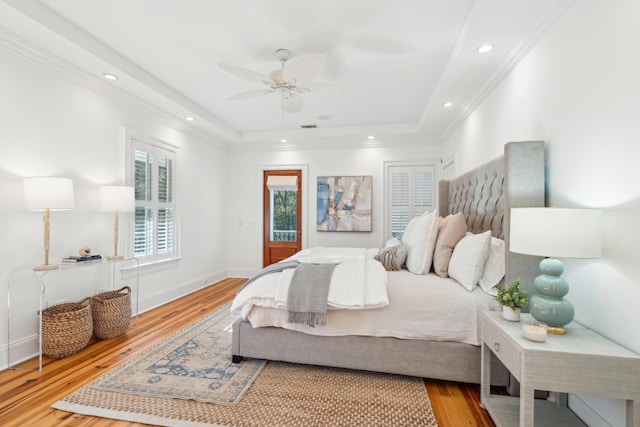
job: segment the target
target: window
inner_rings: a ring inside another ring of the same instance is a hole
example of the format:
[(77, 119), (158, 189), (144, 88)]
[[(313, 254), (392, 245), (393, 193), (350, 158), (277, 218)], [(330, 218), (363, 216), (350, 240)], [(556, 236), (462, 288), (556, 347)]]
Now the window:
[(385, 197), (386, 203), (385, 236), (401, 239), (407, 225), (411, 219), (435, 208), (435, 193), (434, 189), (435, 179), (435, 163), (413, 163), (385, 162), (385, 184), (386, 192)]
[(136, 204), (133, 229), (133, 247), (131, 253), (140, 259), (141, 263), (150, 263), (178, 257), (177, 248), (177, 220), (175, 187), (176, 165), (176, 152), (172, 146), (159, 142), (150, 142), (136, 138), (130, 138), (131, 164), (131, 180), (135, 190)]

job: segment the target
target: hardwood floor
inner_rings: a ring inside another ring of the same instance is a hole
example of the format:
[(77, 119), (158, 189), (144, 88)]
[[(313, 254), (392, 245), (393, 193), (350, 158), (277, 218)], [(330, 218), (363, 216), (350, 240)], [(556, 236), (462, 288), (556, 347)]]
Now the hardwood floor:
[[(146, 346), (180, 329), (232, 299), (236, 292), (246, 279), (229, 278), (141, 315), (138, 328), (131, 327), (125, 336), (109, 340), (95, 341), (78, 354), (59, 360), (43, 357), (43, 372), (31, 372), (23, 369), (37, 369), (37, 358), (27, 361), (19, 365), (17, 370), (9, 369), (0, 372), (0, 426), (143, 426), (144, 424), (124, 422), (69, 413), (52, 409), (50, 405), (115, 366)], [(440, 427), (459, 426), (494, 426), (487, 412), (479, 407), (479, 386), (434, 380), (425, 380), (425, 384)]]

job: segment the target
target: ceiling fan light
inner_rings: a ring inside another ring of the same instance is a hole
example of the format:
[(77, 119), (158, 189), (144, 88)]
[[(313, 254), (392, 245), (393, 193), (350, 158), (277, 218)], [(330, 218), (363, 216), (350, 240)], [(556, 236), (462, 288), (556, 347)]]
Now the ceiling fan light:
[(295, 113), (300, 112), (303, 106), (303, 98), (299, 95), (294, 93), (290, 93), (281, 99), (281, 108), (286, 112), (291, 113)]

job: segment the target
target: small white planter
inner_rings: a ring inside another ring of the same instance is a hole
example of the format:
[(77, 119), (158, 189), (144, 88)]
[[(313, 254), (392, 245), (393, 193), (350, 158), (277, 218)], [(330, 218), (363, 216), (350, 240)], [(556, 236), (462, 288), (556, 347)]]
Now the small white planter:
[(503, 316), (506, 320), (513, 321), (520, 321), (520, 317), (521, 309), (516, 307), (515, 312), (511, 307), (505, 306), (503, 306)]

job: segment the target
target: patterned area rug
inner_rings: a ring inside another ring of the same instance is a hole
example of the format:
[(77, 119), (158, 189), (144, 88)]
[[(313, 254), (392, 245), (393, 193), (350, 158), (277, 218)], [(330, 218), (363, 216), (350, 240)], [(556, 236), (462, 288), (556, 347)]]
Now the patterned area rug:
[(93, 388), (108, 392), (130, 393), (165, 398), (191, 399), (222, 404), (236, 404), (264, 366), (265, 362), (260, 360), (249, 360), (245, 363), (233, 364), (231, 360), (231, 325), (238, 317), (229, 313), (230, 304), (227, 304), (156, 345), (148, 347), (135, 357), (100, 377), (91, 384)]
[[(52, 405), (56, 409), (88, 415), (165, 426), (293, 426), (356, 425), (438, 427), (423, 381), (418, 378), (333, 368), (270, 362), (260, 371), (263, 362), (246, 360), (236, 366), (230, 362), (230, 351), (222, 337), (226, 335), (230, 344), (230, 333), (224, 331), (234, 318), (228, 315), (228, 307), (224, 307), (197, 324), (112, 370)], [(202, 345), (205, 336), (213, 339), (212, 344)], [(241, 392), (257, 376), (245, 394)], [(228, 403), (240, 399), (234, 406)], [(225, 404), (209, 403), (214, 401)]]

